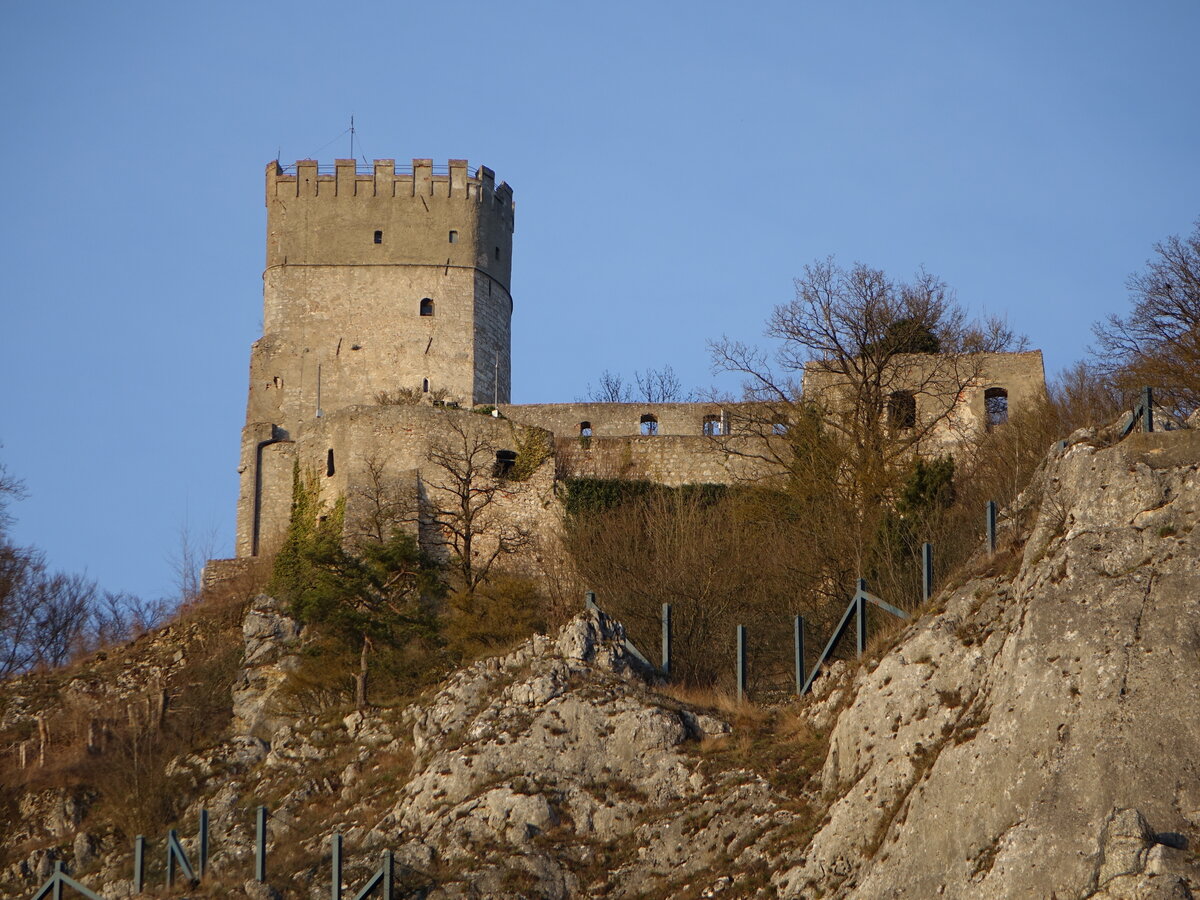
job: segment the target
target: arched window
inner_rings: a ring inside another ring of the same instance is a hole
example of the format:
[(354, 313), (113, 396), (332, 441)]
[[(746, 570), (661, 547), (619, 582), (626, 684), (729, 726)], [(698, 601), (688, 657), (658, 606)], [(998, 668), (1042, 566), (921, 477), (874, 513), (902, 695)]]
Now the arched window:
[(711, 414), (703, 416), (702, 427), (702, 434), (706, 436), (720, 436), (725, 433), (724, 424), (720, 415)]
[(896, 391), (889, 395), (887, 403), (887, 419), (889, 428), (895, 430), (910, 429), (916, 427), (916, 402), (914, 394), (909, 391)]
[(643, 414), (640, 419), (640, 433), (644, 436), (654, 436), (659, 433), (658, 426), (658, 419), (652, 414)]
[(428, 393), (430, 388), (429, 387), (429, 382), (428, 378), (424, 378), (422, 384), (422, 393)]
[(434, 301), (430, 298), (423, 298), (420, 302), (420, 316), (434, 316)]
[(450, 230), (448, 234), (448, 239), (450, 244), (457, 243), (458, 239), (458, 232), (455, 230)]
[(592, 437), (592, 424), (588, 421), (583, 421), (579, 423), (579, 433), (581, 437)]
[(996, 426), (1005, 424), (1008, 420), (1009, 410), (1008, 393), (1006, 389), (998, 387), (993, 387), (985, 390), (984, 397), (986, 427), (989, 431)]
[(508, 477), (515, 465), (517, 458), (517, 452), (510, 450), (497, 450), (493, 472), (494, 477), (499, 478), (504, 478)]
[(335, 468), (334, 451), (331, 447), (327, 452), (326, 469), (326, 477), (332, 477), (335, 473)]

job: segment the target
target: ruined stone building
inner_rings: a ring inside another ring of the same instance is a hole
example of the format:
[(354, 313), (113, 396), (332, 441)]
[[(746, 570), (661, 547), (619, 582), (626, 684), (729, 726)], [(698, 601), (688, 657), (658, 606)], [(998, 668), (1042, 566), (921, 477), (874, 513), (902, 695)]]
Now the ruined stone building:
[[(289, 517), (295, 465), (318, 474), (326, 497), (347, 497), (349, 517), (384, 471), (389, 487), (416, 500), (438, 489), (429, 451), (470, 433), (495, 454), (495, 474), (504, 475), (531, 429), (542, 429), (553, 452), (531, 474), (509, 513), (538, 519), (553, 515), (553, 481), (564, 473), (633, 475), (669, 484), (731, 481), (750, 473), (751, 459), (722, 452), (731, 443), (770, 439), (770, 435), (737, 433), (737, 410), (714, 403), (585, 403), (512, 405), (510, 395), (514, 206), (512, 189), (486, 167), (470, 168), (464, 159), (436, 168), (429, 159), (414, 159), (410, 169), (398, 169), (392, 160), (377, 160), (365, 171), (352, 160), (338, 160), (329, 170), (308, 159), (286, 167), (272, 161), (266, 168), (267, 243), (262, 336), (252, 345), (246, 423), (242, 434), (236, 551), (239, 560), (269, 554), (279, 547)], [(955, 398), (967, 420), (980, 422), (1029, 401), (1045, 388), (1040, 353), (994, 355), (970, 391)], [(917, 415), (917, 398), (895, 397), (899, 416)]]

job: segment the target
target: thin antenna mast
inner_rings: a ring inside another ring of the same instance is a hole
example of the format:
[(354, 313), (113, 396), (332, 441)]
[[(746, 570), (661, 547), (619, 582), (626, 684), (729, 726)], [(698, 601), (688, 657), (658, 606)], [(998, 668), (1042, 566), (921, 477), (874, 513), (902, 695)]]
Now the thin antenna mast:
[(494, 375), (494, 401), (493, 406), (498, 407), (498, 368), (499, 364), (498, 355), (498, 348), (495, 352)]
[(354, 121), (354, 117), (352, 113), (350, 120), (350, 157), (355, 160), (354, 145), (355, 130)]

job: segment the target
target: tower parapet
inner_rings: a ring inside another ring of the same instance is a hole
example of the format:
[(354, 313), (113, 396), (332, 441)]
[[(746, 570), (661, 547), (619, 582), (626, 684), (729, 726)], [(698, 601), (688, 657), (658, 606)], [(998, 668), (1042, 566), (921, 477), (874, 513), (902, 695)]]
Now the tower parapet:
[(483, 165), (471, 171), (466, 160), (454, 159), (446, 167), (436, 168), (430, 159), (415, 158), (410, 169), (397, 171), (394, 159), (376, 159), (372, 167), (361, 170), (354, 160), (338, 159), (330, 169), (309, 158), (286, 168), (276, 160), (266, 168), (266, 204), (268, 211), (267, 265), (427, 264), (475, 267), (508, 289), (511, 275), (511, 252), (515, 207), (510, 186), (496, 183), (493, 171)]

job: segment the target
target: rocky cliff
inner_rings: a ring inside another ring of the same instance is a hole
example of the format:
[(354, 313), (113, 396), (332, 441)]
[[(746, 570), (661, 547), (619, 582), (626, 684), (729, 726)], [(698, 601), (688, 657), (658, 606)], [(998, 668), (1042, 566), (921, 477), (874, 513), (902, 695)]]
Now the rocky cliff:
[[(305, 717), (282, 716), (276, 698), (300, 639), (292, 623), (264, 597), (243, 621), (244, 667), (234, 687), (231, 725), (213, 746), (169, 763), (186, 836), (204, 807), (213, 821), (210, 875), (190, 896), (329, 896), (331, 832), (343, 834), (347, 886), (362, 887), (386, 849), (395, 853), (396, 896), (481, 897), (1096, 898), (1185, 898), (1200, 894), (1200, 719), (1195, 711), (1200, 679), (1200, 433), (1189, 431), (1131, 437), (1116, 445), (1085, 432), (1054, 452), (1010, 515), (996, 556), (979, 555), (911, 626), (884, 638), (867, 661), (836, 663), (803, 702), (741, 709), (668, 689), (627, 654), (620, 625), (596, 614), (581, 616), (556, 635), (534, 637), (503, 657), (476, 662), (406, 709)], [(33, 829), (21, 831), (22, 858), (7, 869), (3, 897), (28, 897), (55, 855), (110, 898), (130, 895), (128, 848), (88, 832), (84, 809), (35, 851)], [(268, 887), (252, 883), (253, 807), (270, 807)], [(36, 699), (5, 694), (5, 722), (34, 714)]]
[(1053, 454), (1015, 512), (1029, 522), (993, 566), (948, 593), (872, 669), (861, 671), (809, 711), (833, 732), (819, 780), (828, 805), (825, 823), (776, 881), (784, 896), (923, 897), (1188, 897), (1199, 886), (1200, 798), (1200, 537), (1194, 529), (1200, 504), (1200, 433), (1189, 431), (1135, 436), (1103, 449), (1086, 432)]

